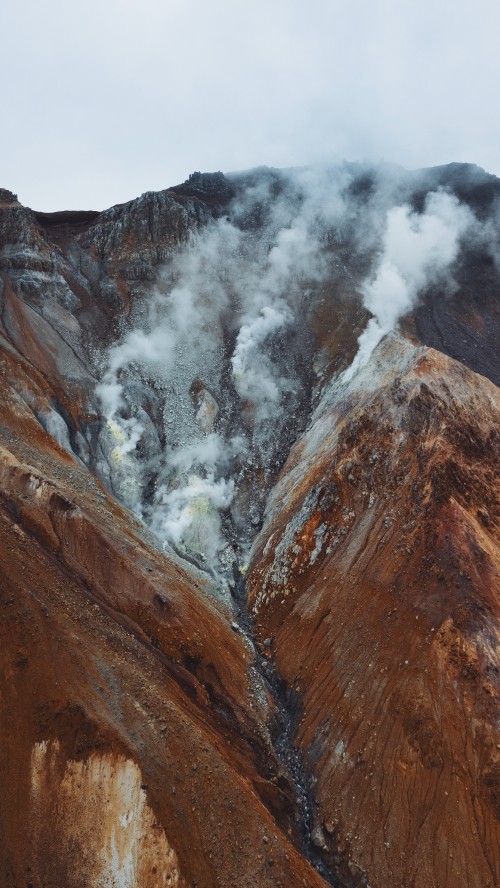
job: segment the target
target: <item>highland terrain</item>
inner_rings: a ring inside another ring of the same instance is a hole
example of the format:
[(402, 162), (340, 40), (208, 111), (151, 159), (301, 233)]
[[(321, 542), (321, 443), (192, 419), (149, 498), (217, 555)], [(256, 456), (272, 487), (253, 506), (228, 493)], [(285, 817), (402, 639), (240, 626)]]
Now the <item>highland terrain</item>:
[(22, 206), (12, 192), (0, 189), (0, 611), (0, 769), (0, 883), (3, 888), (156, 888), (167, 886), (320, 888), (492, 888), (500, 884), (500, 487), (498, 473), (500, 434), (500, 180), (466, 163), (409, 172), (396, 167), (344, 163), (333, 167), (192, 175), (186, 183), (101, 211), (41, 213)]

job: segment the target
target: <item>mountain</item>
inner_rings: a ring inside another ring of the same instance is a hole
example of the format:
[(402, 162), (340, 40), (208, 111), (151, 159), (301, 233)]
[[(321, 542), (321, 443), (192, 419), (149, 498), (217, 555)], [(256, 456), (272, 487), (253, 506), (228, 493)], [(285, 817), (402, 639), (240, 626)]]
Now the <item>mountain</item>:
[(0, 189), (1, 555), (1, 739), (0, 870), (5, 888), (120, 886), (367, 886), (374, 888), (491, 888), (500, 881), (499, 573), (500, 181), (474, 166), (461, 164), (410, 172), (395, 167), (345, 163), (332, 167), (192, 175), (186, 183), (103, 211), (40, 213), (21, 206), (13, 193)]

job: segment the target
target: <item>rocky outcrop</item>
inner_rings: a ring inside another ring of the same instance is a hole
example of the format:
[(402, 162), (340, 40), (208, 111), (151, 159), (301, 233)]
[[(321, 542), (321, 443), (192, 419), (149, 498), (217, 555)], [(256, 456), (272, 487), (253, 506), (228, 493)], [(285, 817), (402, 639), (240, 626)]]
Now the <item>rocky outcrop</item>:
[(222, 207), (235, 195), (236, 189), (235, 184), (221, 172), (211, 173), (202, 173), (198, 171), (191, 174), (186, 182), (171, 189), (176, 194), (195, 196), (201, 198), (212, 206), (217, 206)]
[(248, 581), (249, 598), (260, 640), (267, 640), (279, 673), (294, 692), (298, 723), (294, 737), (314, 778), (315, 836), (324, 856), (345, 884), (369, 884), (374, 888), (431, 888), (495, 886), (500, 878), (500, 822), (498, 805), (500, 661), (499, 657), (500, 493), (498, 477), (500, 401), (496, 387), (431, 349), (414, 348), (400, 338), (382, 343), (368, 367), (348, 384), (339, 382), (327, 391), (310, 428), (293, 449), (270, 499), (265, 525), (253, 549)]
[(91, 227), (78, 238), (81, 248), (87, 249), (97, 261), (104, 262), (106, 271), (112, 274), (119, 274), (128, 280), (154, 279), (156, 266), (171, 258), (176, 247), (187, 239), (190, 233), (199, 226), (207, 223), (212, 214), (200, 199), (183, 198), (167, 191), (156, 193), (150, 192), (127, 204), (116, 206), (102, 213)]

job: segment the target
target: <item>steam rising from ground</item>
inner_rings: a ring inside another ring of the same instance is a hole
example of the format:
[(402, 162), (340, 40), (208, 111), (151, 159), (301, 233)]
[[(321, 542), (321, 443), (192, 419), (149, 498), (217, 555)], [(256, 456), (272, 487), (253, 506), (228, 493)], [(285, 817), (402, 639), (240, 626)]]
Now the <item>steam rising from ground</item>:
[[(285, 404), (292, 412), (302, 394), (293, 356), (288, 360), (275, 357), (284, 351), (284, 336), (307, 304), (308, 287), (322, 279), (327, 269), (322, 240), (325, 229), (343, 215), (342, 176), (327, 186), (323, 175), (303, 171), (272, 181), (265, 178), (252, 184), (233, 202), (231, 222), (227, 217), (215, 221), (191, 239), (163, 272), (158, 288), (137, 317), (136, 324), (108, 354), (105, 369), (97, 391), (108, 426), (101, 445), (108, 455), (113, 482), (119, 496), (143, 518), (164, 543), (187, 549), (214, 571), (234, 563), (236, 548), (241, 561), (249, 525), (257, 519), (259, 493), (247, 496), (246, 505), (234, 500), (252, 465), (265, 473), (280, 436)], [(160, 437), (156, 433), (148, 412), (142, 409), (146, 400), (156, 400), (162, 415)], [(257, 232), (255, 220), (264, 207), (266, 215)], [(231, 523), (239, 528), (239, 543), (227, 528)], [(277, 199), (268, 192), (272, 184), (279, 186)], [(227, 342), (234, 342), (232, 355), (227, 354)]]
[(360, 367), (367, 363), (372, 352), (383, 336), (394, 330), (399, 319), (416, 305), (417, 299), (424, 289), (438, 282), (449, 289), (453, 287), (453, 279), (450, 274), (451, 266), (457, 257), (461, 238), (473, 221), (473, 217), (469, 209), (448, 193), (438, 191), (428, 194), (424, 214), (413, 213), (408, 205), (391, 208), (388, 212), (381, 253), (373, 275), (363, 284), (362, 291), (364, 304), (373, 316), (358, 341), (358, 353), (343, 377), (345, 381), (351, 379)]
[[(164, 543), (188, 552), (215, 573), (230, 575), (237, 561), (242, 562), (261, 514), (262, 499), (260, 488), (280, 457), (278, 446), (289, 418), (298, 415), (311, 369), (305, 333), (311, 293), (318, 294), (325, 280), (348, 279), (372, 316), (359, 339), (358, 354), (342, 377), (349, 380), (368, 359), (375, 346), (416, 303), (421, 293), (434, 284), (453, 292), (453, 270), (463, 236), (478, 224), (470, 209), (444, 190), (428, 192), (422, 212), (416, 211), (407, 195), (401, 202), (399, 180), (382, 175), (370, 196), (353, 187), (353, 170), (341, 168), (284, 172), (266, 171), (245, 177), (225, 217), (214, 220), (192, 238), (163, 271), (157, 286), (145, 304), (137, 306), (134, 325), (108, 353), (98, 393), (107, 424), (101, 442), (108, 459), (115, 492), (138, 513)], [(357, 280), (336, 254), (346, 243), (355, 257), (373, 257), (367, 278)]]
[(263, 307), (258, 316), (241, 326), (231, 361), (235, 385), (241, 397), (253, 400), (258, 408), (259, 419), (264, 417), (269, 413), (269, 409), (278, 405), (284, 381), (275, 381), (273, 368), (265, 355), (260, 348), (270, 336), (292, 320), (292, 315), (284, 304), (279, 308), (268, 306)]

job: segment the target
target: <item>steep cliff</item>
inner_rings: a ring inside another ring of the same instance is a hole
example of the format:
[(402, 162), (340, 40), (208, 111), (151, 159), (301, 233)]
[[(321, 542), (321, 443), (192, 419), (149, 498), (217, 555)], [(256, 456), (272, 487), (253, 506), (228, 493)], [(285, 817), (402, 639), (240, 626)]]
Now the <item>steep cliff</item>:
[(20, 205), (12, 192), (0, 191), (0, 517), (2, 637), (1, 731), (3, 796), (0, 805), (0, 877), (8, 888), (189, 885), (369, 885), (373, 888), (491, 888), (500, 881), (498, 693), (499, 490), (498, 486), (499, 182), (473, 166), (458, 165), (409, 173), (395, 168), (345, 164), (329, 170), (259, 170), (233, 176), (194, 173), (185, 184), (100, 212), (37, 213)]

